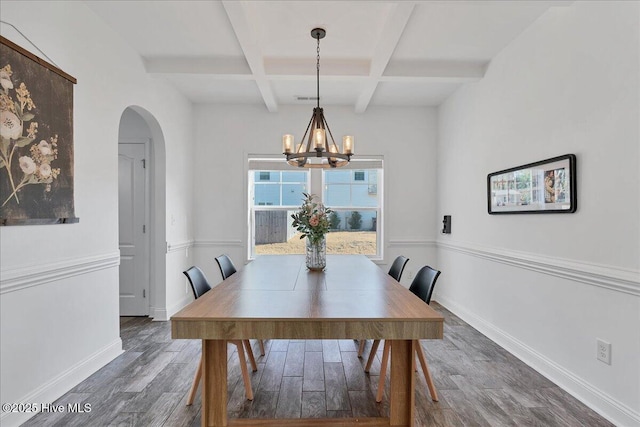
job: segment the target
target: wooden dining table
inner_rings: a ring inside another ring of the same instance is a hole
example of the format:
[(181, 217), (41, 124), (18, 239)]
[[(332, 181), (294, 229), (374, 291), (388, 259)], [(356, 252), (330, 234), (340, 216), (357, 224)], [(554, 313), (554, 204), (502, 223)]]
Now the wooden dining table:
[[(171, 317), (172, 339), (202, 339), (202, 426), (309, 426), (324, 425), (357, 426), (414, 426), (415, 404), (414, 339), (441, 339), (443, 335), (443, 317), (363, 255), (328, 255), (326, 270), (318, 272), (307, 270), (304, 255), (263, 255), (248, 263), (242, 270), (231, 276)], [(338, 419), (227, 419), (227, 341), (244, 339), (386, 339), (391, 341), (391, 356), (389, 410), (388, 417)]]

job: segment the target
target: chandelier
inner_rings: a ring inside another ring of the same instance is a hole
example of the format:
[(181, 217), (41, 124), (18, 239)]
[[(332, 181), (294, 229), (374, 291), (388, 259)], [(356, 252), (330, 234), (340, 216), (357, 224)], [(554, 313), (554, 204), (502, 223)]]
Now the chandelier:
[(319, 80), (320, 58), (320, 39), (325, 38), (326, 32), (323, 28), (314, 28), (311, 32), (311, 36), (317, 40), (317, 105), (313, 110), (313, 114), (300, 143), (294, 148), (294, 136), (290, 134), (283, 135), (283, 152), (288, 163), (293, 166), (308, 168), (331, 168), (340, 167), (348, 164), (353, 153), (354, 145), (354, 136), (343, 136), (343, 150), (340, 152), (324, 116), (323, 110), (320, 106)]

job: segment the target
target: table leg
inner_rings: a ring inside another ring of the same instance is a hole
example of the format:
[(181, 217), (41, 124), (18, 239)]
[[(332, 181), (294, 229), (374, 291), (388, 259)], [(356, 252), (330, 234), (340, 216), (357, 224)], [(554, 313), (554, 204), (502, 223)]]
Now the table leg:
[[(202, 399), (201, 422), (201, 427), (222, 427), (227, 426), (227, 342), (224, 340), (203, 340), (202, 347)], [(241, 352), (242, 347), (238, 348)]]
[(390, 422), (390, 426), (407, 426), (412, 427), (414, 423), (415, 393), (415, 375), (413, 370), (414, 344), (412, 340), (391, 340), (391, 359), (389, 408)]

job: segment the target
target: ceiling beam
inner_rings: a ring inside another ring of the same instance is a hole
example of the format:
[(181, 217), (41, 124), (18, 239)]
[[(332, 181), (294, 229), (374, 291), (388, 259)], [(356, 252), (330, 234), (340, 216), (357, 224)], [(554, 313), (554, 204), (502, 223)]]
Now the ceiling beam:
[(356, 113), (363, 113), (367, 108), (379, 83), (379, 81), (397, 45), (411, 15), (415, 6), (413, 2), (400, 2), (395, 5), (394, 13), (387, 20), (380, 36), (378, 44), (375, 48), (371, 64), (368, 81), (356, 102), (355, 109)]
[(263, 56), (259, 41), (257, 36), (251, 29), (258, 27), (257, 23), (248, 14), (244, 6), (244, 2), (234, 1), (223, 1), (222, 3), (244, 54), (266, 106), (269, 112), (277, 112), (278, 107), (274, 93), (265, 71)]
[[(405, 61), (390, 61), (379, 78), (379, 82), (458, 82), (477, 81), (483, 78), (489, 61), (403, 60)], [(216, 80), (256, 80), (244, 57), (171, 57), (158, 57), (144, 58), (146, 73), (160, 75), (206, 75)], [(316, 71), (309, 66), (309, 61), (305, 59), (277, 58), (264, 58), (265, 74), (270, 81), (279, 80), (316, 80)], [(370, 80), (370, 60), (329, 59), (323, 60), (323, 79), (329, 80), (362, 79)]]

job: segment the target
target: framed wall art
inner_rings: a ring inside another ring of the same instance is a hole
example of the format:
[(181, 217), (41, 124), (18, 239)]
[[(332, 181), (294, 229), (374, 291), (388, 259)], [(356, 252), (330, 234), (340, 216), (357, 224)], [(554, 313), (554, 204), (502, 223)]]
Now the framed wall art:
[(577, 205), (576, 178), (576, 157), (573, 153), (556, 157), (488, 174), (487, 183), (488, 214), (550, 213), (576, 213)]
[(74, 212), (73, 123), (73, 89), (76, 79), (0, 35), (0, 225), (22, 225), (68, 223), (79, 222)]

